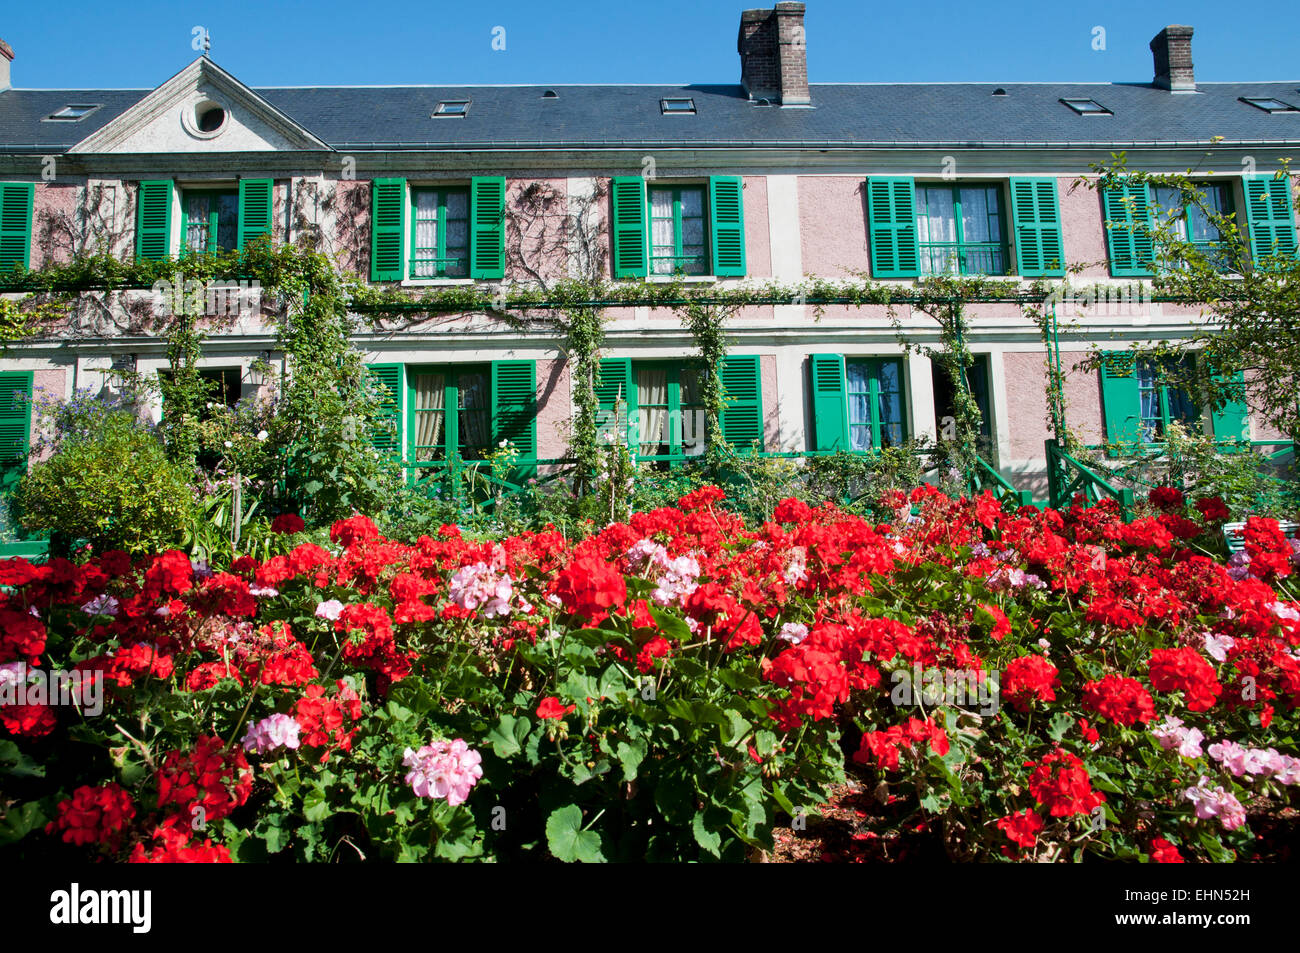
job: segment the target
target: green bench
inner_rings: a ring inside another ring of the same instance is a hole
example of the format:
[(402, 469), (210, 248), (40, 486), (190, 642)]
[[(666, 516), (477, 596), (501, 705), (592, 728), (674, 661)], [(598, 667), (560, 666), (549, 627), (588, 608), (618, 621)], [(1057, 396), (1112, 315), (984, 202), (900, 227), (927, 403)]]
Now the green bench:
[[(1245, 526), (1245, 522), (1234, 522), (1223, 524), (1223, 533), (1229, 553), (1236, 553), (1244, 550), (1245, 543), (1243, 533)], [(1297, 523), (1279, 520), (1278, 524), (1280, 529), (1287, 538), (1294, 539), (1300, 527)]]

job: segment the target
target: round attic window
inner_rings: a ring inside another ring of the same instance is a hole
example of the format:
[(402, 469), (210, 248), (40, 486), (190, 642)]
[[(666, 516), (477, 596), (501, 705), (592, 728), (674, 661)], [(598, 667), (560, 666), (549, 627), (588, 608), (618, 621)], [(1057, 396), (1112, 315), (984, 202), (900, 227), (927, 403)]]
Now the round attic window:
[(229, 114), (224, 106), (212, 100), (203, 100), (182, 112), (182, 120), (187, 132), (198, 138), (211, 139), (222, 133), (228, 124)]
[(205, 132), (216, 132), (224, 125), (226, 118), (225, 109), (219, 106), (213, 105), (197, 114), (197, 124), (200, 131)]

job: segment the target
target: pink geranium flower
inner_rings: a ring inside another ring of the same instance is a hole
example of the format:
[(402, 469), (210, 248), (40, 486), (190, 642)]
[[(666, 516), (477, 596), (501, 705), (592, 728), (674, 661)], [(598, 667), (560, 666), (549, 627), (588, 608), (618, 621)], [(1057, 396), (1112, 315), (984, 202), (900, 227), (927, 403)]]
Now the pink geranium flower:
[(412, 769), (404, 778), (418, 796), (433, 799), (444, 799), (453, 807), (467, 800), (470, 791), (482, 776), (481, 755), (468, 747), (463, 738), (452, 741), (435, 741), (416, 750), (406, 749), (404, 755), (404, 765)]

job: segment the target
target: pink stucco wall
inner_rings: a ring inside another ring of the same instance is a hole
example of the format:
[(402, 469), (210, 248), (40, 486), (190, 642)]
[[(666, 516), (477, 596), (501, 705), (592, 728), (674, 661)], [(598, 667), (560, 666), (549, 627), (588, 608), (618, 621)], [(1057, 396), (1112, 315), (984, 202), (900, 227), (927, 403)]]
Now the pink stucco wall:
[[(1044, 442), (1050, 434), (1046, 389), (1044, 354), (1032, 352), (1005, 352), (1003, 358), (1006, 388), (1006, 400), (1010, 421), (1011, 456), (1015, 460), (1041, 459), (1044, 455)], [(1066, 371), (1065, 393), (1067, 408), (1067, 425), (1086, 443), (1100, 443), (1104, 439), (1099, 379), (1097, 374), (1074, 370), (1073, 366), (1088, 356), (1088, 352), (1061, 352), (1062, 364)]]
[[(1251, 438), (1255, 440), (1285, 440), (1289, 438), (1275, 427), (1265, 422), (1258, 413), (1252, 413), (1251, 418)], [(1254, 380), (1258, 376), (1252, 373), (1247, 373), (1247, 406), (1255, 406), (1261, 385), (1257, 385)]]
[(1100, 193), (1081, 184), (1075, 187), (1077, 176), (1058, 177), (1058, 188), (1066, 262), (1070, 265), (1081, 263), (1086, 265), (1080, 277), (1099, 278), (1109, 275), (1108, 258)]
[(68, 261), (74, 253), (73, 236), (79, 224), (79, 210), (77, 206), (77, 182), (36, 182), (33, 199), (32, 244), (30, 255), (30, 265), (34, 269), (47, 264)]
[[(326, 245), (334, 249), (341, 270), (360, 274), (368, 278), (370, 249), (370, 182), (359, 180), (340, 180), (333, 183), (335, 212), (336, 216), (349, 219), (345, 229), (356, 232), (350, 239), (340, 234), (342, 229), (335, 227), (336, 234), (328, 238)], [(355, 215), (350, 211), (355, 204)]]
[(507, 184), (507, 213), (508, 221), (506, 234), (507, 264), (506, 278), (510, 280), (532, 280), (531, 270), (539, 272), (544, 279), (551, 280), (565, 277), (567, 257), (564, 247), (567, 212), (567, 178), (544, 178), (540, 179), (508, 179)]
[(570, 369), (563, 359), (537, 360), (537, 396), (538, 406), (537, 427), (538, 457), (544, 459), (558, 459), (566, 455), (571, 417), (571, 392)]
[(864, 179), (856, 176), (799, 176), (798, 184), (799, 226), (803, 274), (821, 277), (847, 277), (854, 271), (866, 271), (870, 267), (864, 198)]
[(744, 190), (743, 200), (744, 210), (747, 277), (768, 278), (772, 276), (767, 185), (766, 176), (747, 176), (743, 178)]
[[(1090, 356), (1090, 352), (1073, 352), (1063, 351), (1061, 355), (1062, 365), (1066, 372), (1065, 390), (1067, 426), (1085, 443), (1102, 443), (1105, 438), (1099, 373), (1093, 371), (1087, 372), (1075, 369), (1075, 365)], [(1044, 366), (1040, 357), (1040, 376)]]

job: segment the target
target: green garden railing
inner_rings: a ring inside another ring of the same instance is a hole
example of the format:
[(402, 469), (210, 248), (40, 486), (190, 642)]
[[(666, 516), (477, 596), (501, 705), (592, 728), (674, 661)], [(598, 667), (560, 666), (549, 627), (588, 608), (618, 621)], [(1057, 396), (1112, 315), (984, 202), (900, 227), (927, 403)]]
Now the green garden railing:
[(970, 496), (974, 497), (987, 490), (991, 491), (995, 497), (1005, 504), (1010, 503), (1017, 507), (1034, 505), (1031, 491), (1018, 489), (1003, 477), (1001, 473), (982, 457), (977, 457), (974, 468), (969, 477)]
[(1110, 498), (1118, 502), (1123, 520), (1127, 522), (1131, 517), (1135, 501), (1134, 491), (1128, 488), (1118, 488), (1065, 451), (1054, 438), (1048, 438), (1045, 442), (1049, 484), (1049, 506), (1059, 510), (1068, 507), (1080, 493), (1091, 504), (1099, 503), (1103, 498)]

